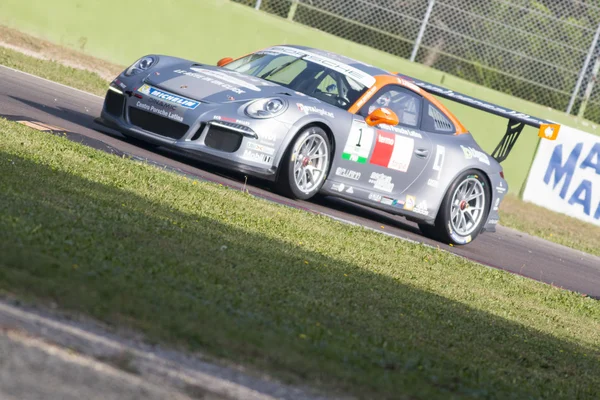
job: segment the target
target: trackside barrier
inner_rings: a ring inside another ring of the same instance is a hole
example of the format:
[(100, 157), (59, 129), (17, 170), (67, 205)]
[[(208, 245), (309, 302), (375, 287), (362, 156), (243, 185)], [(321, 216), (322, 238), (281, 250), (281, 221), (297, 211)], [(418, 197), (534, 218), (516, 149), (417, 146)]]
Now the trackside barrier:
[(523, 200), (531, 202), (557, 212), (560, 212), (587, 222), (600, 226), (600, 137), (563, 125), (557, 139), (553, 141), (541, 140), (529, 174), (523, 194)]

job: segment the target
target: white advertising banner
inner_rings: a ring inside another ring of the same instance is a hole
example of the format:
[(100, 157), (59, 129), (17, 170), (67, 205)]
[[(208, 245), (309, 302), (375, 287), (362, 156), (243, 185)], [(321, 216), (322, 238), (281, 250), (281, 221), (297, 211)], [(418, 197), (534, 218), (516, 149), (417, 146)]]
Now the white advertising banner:
[(561, 126), (557, 141), (541, 140), (526, 183), (523, 199), (547, 208), (600, 226), (600, 136), (593, 135), (567, 126)]

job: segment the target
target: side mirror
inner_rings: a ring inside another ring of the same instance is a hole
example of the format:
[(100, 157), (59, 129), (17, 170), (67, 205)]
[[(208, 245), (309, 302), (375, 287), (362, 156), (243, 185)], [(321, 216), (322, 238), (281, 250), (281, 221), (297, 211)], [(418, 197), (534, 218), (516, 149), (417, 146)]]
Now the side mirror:
[(229, 57), (225, 57), (227, 58), (223, 58), (218, 61), (217, 64), (218, 67), (221, 67), (233, 61), (233, 58)]
[(365, 122), (370, 126), (376, 126), (380, 124), (385, 124), (393, 126), (397, 125), (399, 123), (399, 119), (396, 113), (391, 110), (387, 108), (379, 108), (375, 110), (365, 118)]

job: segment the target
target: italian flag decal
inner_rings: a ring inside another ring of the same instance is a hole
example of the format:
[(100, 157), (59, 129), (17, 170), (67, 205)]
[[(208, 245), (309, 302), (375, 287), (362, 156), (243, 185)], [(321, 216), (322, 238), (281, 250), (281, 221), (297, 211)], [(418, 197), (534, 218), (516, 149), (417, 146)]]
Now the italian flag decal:
[(377, 135), (374, 150), (369, 163), (404, 172), (408, 170), (412, 156), (414, 147), (414, 139), (398, 135), (380, 130), (377, 130)]

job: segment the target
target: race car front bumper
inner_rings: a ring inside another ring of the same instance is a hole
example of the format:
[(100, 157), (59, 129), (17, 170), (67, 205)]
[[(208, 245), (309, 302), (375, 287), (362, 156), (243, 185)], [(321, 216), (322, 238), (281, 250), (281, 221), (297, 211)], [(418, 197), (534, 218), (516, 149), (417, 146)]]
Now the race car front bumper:
[[(186, 113), (185, 119), (176, 120), (169, 117), (169, 110), (157, 112), (157, 107), (152, 107), (153, 112), (148, 111), (149, 107), (143, 101), (124, 93), (108, 90), (101, 116), (95, 121), (104, 126), (118, 131), (125, 135), (150, 143), (171, 149), (201, 161), (268, 180), (275, 180), (279, 158), (277, 152), (279, 142), (273, 132), (278, 130), (283, 137), (287, 132), (287, 127), (275, 121), (250, 121), (241, 118), (233, 111), (236, 107), (229, 107), (225, 112), (216, 105), (202, 105), (193, 113)], [(264, 136), (260, 131), (270, 132)]]

